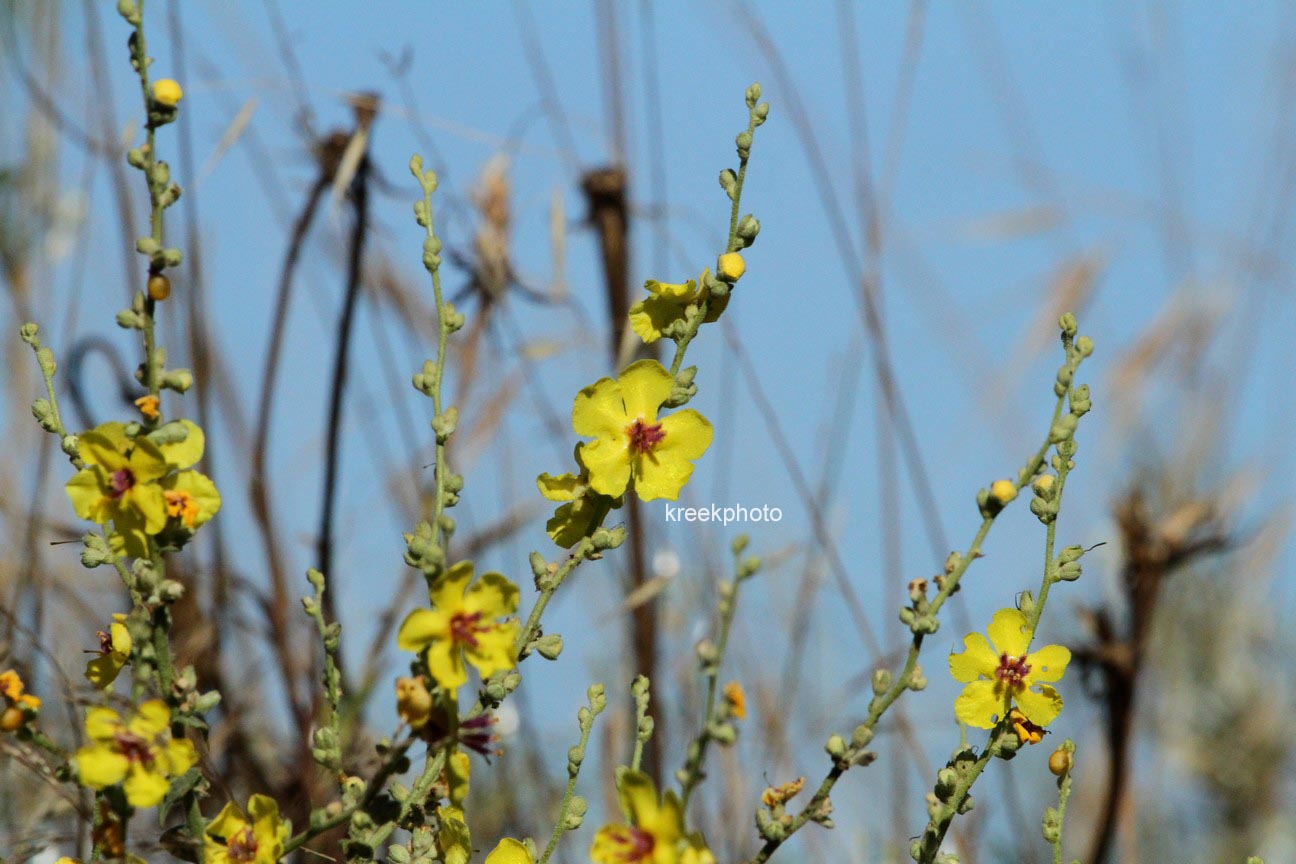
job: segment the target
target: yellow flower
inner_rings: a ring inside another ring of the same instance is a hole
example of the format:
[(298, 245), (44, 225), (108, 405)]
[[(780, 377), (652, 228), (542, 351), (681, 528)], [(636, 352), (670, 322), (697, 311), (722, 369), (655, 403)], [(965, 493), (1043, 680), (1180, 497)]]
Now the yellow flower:
[[(1009, 608), (996, 611), (987, 630), (990, 641), (978, 633), (968, 634), (964, 640), (965, 651), (949, 656), (949, 667), (954, 679), (967, 684), (954, 706), (957, 718), (968, 725), (990, 729), (1016, 705), (1027, 720), (1039, 727), (1047, 726), (1060, 712), (1063, 702), (1057, 691), (1046, 683), (1060, 681), (1070, 660), (1070, 652), (1063, 646), (1049, 645), (1027, 654), (1033, 634), (1028, 628), (1026, 616), (1018, 610)], [(1039, 692), (1031, 689), (1038, 684)]]
[(461, 562), (451, 567), (429, 593), (433, 608), (416, 610), (408, 615), (398, 631), (398, 646), (405, 651), (427, 651), (428, 668), (438, 685), (446, 690), (455, 690), (467, 680), (464, 657), (487, 679), (494, 672), (515, 667), (514, 644), (521, 626), (517, 620), (497, 621), (516, 612), (520, 594), (518, 587), (499, 573), (485, 573), (472, 587), (473, 565), (469, 562)]
[(107, 631), (97, 632), (100, 644), (98, 656), (88, 662), (84, 675), (96, 688), (104, 689), (113, 683), (122, 669), (129, 660), (132, 649), (132, 638), (125, 624), (126, 614), (116, 613)]
[(762, 803), (768, 808), (772, 809), (783, 805), (802, 791), (806, 782), (806, 777), (800, 777), (795, 780), (776, 786), (767, 787), (762, 794)]
[(551, 501), (562, 502), (546, 525), (546, 532), (560, 548), (570, 548), (598, 527), (608, 508), (619, 508), (622, 504), (622, 498), (611, 499), (601, 496), (590, 487), (589, 472), (581, 458), (581, 445), (577, 444), (575, 451), (575, 459), (579, 468), (579, 474), (567, 473), (555, 476), (545, 473), (537, 477), (537, 485), (542, 495)]
[(398, 715), (402, 721), (415, 730), (424, 726), (430, 718), (433, 705), (432, 699), (423, 676), (397, 678), (395, 685)]
[(158, 396), (150, 394), (146, 394), (133, 401), (139, 410), (142, 416), (149, 420), (157, 420), (160, 416), (160, 400)]
[(137, 808), (150, 808), (162, 800), (169, 787), (169, 779), (184, 773), (196, 763), (197, 757), (192, 743), (186, 739), (172, 739), (169, 730), (171, 712), (162, 700), (150, 700), (140, 705), (128, 721), (114, 710), (104, 707), (89, 708), (85, 722), (86, 734), (92, 743), (77, 752), (74, 758), (83, 786), (99, 790), (122, 782), (128, 803)]
[(735, 282), (742, 277), (746, 268), (745, 261), (738, 252), (728, 252), (719, 256), (717, 264), (717, 276), (727, 282)]
[(583, 389), (576, 397), (573, 412), (573, 429), (580, 435), (596, 439), (580, 445), (580, 460), (588, 468), (590, 486), (601, 494), (615, 497), (623, 494), (631, 484), (642, 500), (663, 498), (674, 501), (694, 470), (692, 461), (700, 458), (710, 445), (714, 433), (710, 424), (700, 413), (688, 408), (658, 420), (657, 411), (670, 396), (674, 382), (669, 372), (656, 360), (643, 360), (630, 365), (615, 381), (606, 377)]
[(623, 774), (618, 790), (622, 810), (629, 815), (630, 824), (611, 824), (600, 828), (593, 839), (590, 855), (594, 864), (711, 864), (715, 860), (698, 834), (685, 836), (682, 808), (674, 791), (668, 791), (660, 801), (652, 781), (640, 772), (630, 771)]
[(999, 479), (992, 483), (990, 489), (990, 498), (1001, 508), (1006, 505), (1017, 497), (1017, 487), (1012, 481), (1005, 479)]
[(746, 698), (745, 691), (737, 680), (727, 683), (723, 689), (723, 696), (728, 706), (730, 716), (743, 720), (746, 716)]
[(180, 84), (172, 79), (161, 79), (152, 84), (153, 97), (156, 102), (169, 107), (174, 107), (183, 98), (183, 91)]
[(115, 523), (120, 531), (125, 526), (141, 526), (146, 534), (156, 534), (165, 526), (166, 516), (163, 490), (157, 483), (170, 469), (159, 447), (145, 437), (127, 438), (122, 423), (110, 422), (82, 434), (78, 440), (78, 450), (87, 467), (77, 473), (65, 485), (77, 516), (100, 524)]
[(5, 708), (0, 713), (0, 731), (9, 732), (15, 731), (34, 715), (41, 705), (41, 701), (38, 697), (24, 692), (25, 686), (17, 672), (11, 669), (0, 673), (0, 694)]
[[(684, 283), (667, 283), (651, 280), (645, 281), (645, 288), (651, 295), (632, 306), (628, 315), (631, 328), (646, 343), (652, 343), (666, 335), (676, 335), (671, 330), (674, 325), (685, 320), (689, 313), (689, 306), (699, 306), (708, 291), (706, 287), (709, 276), (709, 268), (696, 280), (689, 280)], [(709, 323), (717, 321), (728, 302), (728, 295), (718, 298), (712, 298), (703, 321)]]
[(253, 794), (249, 800), (246, 814), (232, 802), (228, 802), (207, 828), (204, 839), (205, 857), (208, 864), (277, 864), (283, 853), (283, 846), (289, 836), (289, 827), (280, 816), (278, 805), (273, 799), (261, 794)]

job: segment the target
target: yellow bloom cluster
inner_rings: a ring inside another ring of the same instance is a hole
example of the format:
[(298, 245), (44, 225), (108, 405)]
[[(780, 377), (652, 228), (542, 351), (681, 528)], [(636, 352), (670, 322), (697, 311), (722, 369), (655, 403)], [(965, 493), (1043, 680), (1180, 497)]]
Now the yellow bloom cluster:
[(402, 650), (427, 653), (428, 670), (441, 688), (452, 692), (467, 681), (465, 659), (479, 670), (483, 680), (499, 670), (513, 668), (516, 664), (513, 648), (520, 629), (520, 623), (513, 619), (502, 621), (498, 619), (513, 615), (517, 610), (520, 593), (516, 585), (499, 573), (486, 573), (472, 585), (473, 564), (465, 561), (453, 565), (430, 591), (432, 608), (415, 610), (406, 617), (398, 632), (398, 645)]
[(214, 516), (222, 504), (219, 493), (210, 478), (189, 468), (202, 457), (205, 441), (202, 430), (189, 420), (180, 420), (186, 434), (183, 440), (157, 444), (141, 434), (130, 438), (123, 423), (109, 422), (79, 436), (77, 448), (86, 466), (68, 481), (65, 488), (78, 516), (103, 525), (111, 524), (115, 533), (111, 539), (116, 553), (142, 558), (148, 554), (147, 537), (157, 535), (170, 527), (189, 534)]

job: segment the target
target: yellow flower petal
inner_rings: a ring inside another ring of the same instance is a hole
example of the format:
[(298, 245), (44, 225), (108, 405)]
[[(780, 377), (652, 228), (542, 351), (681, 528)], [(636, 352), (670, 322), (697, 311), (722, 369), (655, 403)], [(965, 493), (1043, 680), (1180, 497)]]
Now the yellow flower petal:
[(473, 565), (471, 561), (462, 561), (451, 566), (435, 584), (430, 592), (430, 597), (433, 607), (448, 615), (463, 608), (465, 591), (473, 576)]
[(575, 475), (568, 473), (554, 476), (544, 473), (537, 478), (537, 485), (542, 495), (549, 500), (560, 502), (573, 500), (576, 495), (576, 491), (580, 484), (579, 480)]
[(629, 422), (617, 382), (609, 378), (604, 378), (582, 389), (575, 398), (572, 417), (573, 430), (579, 435), (587, 437), (610, 438), (619, 437)]
[(98, 743), (106, 743), (114, 741), (117, 733), (122, 728), (122, 719), (116, 711), (105, 707), (92, 707), (87, 710), (85, 721), (85, 727), (87, 738)]
[(994, 727), (997, 715), (1002, 715), (1005, 709), (1002, 695), (993, 681), (982, 679), (967, 684), (955, 703), (955, 712), (957, 719), (961, 722), (974, 727), (989, 729)]
[(127, 462), (124, 453), (130, 442), (125, 436), (123, 423), (111, 422), (101, 425), (78, 436), (77, 448), (83, 460), (89, 465), (99, 465), (109, 472), (115, 471), (125, 466)]
[(119, 674), (124, 664), (111, 654), (94, 657), (86, 664), (85, 677), (98, 689), (104, 689), (113, 683)]
[(147, 769), (139, 764), (132, 764), (123, 785), (127, 801), (132, 806), (138, 808), (149, 808), (157, 805), (165, 796), (170, 784), (167, 778), (160, 771)]
[(1053, 687), (1046, 685), (1041, 685), (1039, 693), (1029, 690), (1020, 691), (1014, 694), (1015, 701), (1022, 712), (1032, 722), (1041, 727), (1046, 726), (1057, 717), (1063, 706), (1063, 701), (1060, 695)]
[(94, 464), (74, 474), (64, 486), (77, 517), (101, 524), (105, 524), (111, 521), (115, 509), (113, 500), (109, 496), (110, 490), (107, 477), (102, 469)]
[(546, 532), (558, 547), (566, 549), (573, 546), (589, 532), (594, 518), (596, 509), (592, 501), (583, 498), (578, 500), (561, 505), (546, 523)]
[(202, 457), (205, 447), (205, 435), (203, 431), (198, 425), (187, 419), (182, 419), (174, 422), (183, 426), (187, 431), (187, 435), (183, 441), (167, 443), (159, 446), (160, 453), (169, 467), (175, 469), (185, 469), (197, 463)]
[(620, 375), (617, 382), (624, 407), (624, 416), (631, 422), (636, 419), (641, 419), (646, 423), (655, 422), (658, 408), (669, 398), (673, 387), (673, 377), (657, 360), (640, 360), (626, 368)]
[(139, 436), (133, 441), (131, 453), (126, 464), (134, 475), (137, 486), (150, 483), (159, 479), (167, 473), (170, 467), (158, 446), (143, 436)]
[(691, 300), (697, 295), (697, 280), (689, 280), (684, 283), (665, 283), (654, 280), (647, 280), (644, 286), (650, 293), (656, 296), (686, 301)]
[(500, 573), (489, 572), (484, 574), (464, 593), (462, 606), (469, 614), (480, 612), (484, 618), (493, 619), (507, 616), (516, 612), (519, 604), (520, 592), (517, 586)]
[(998, 658), (983, 635), (979, 633), (970, 633), (964, 639), (965, 652), (950, 655), (948, 660), (951, 673), (955, 680), (966, 683), (977, 680), (981, 676), (992, 678), (998, 664)]
[(238, 833), (248, 826), (249, 822), (239, 807), (232, 801), (226, 803), (218, 814), (207, 827), (206, 832), (209, 836), (217, 838), (223, 841)]
[(109, 632), (112, 652), (124, 661), (129, 655), (133, 646), (133, 641), (129, 631), (124, 622), (126, 616), (119, 613), (113, 616), (116, 620), (110, 625)]
[(496, 672), (516, 667), (516, 659), (513, 654), (513, 648), (520, 630), (520, 622), (510, 621), (493, 626), (490, 630), (477, 634), (477, 645), (465, 648), (466, 657), (479, 671), (484, 680)]
[(1066, 647), (1058, 645), (1047, 645), (1032, 653), (1028, 656), (1027, 661), (1031, 668), (1029, 677), (1032, 682), (1054, 682), (1061, 679), (1071, 658), (1071, 653)]
[(631, 475), (631, 465), (628, 446), (629, 442), (628, 436), (621, 435), (615, 439), (603, 438), (582, 444), (581, 449), (581, 458), (588, 468), (590, 476), (590, 486), (598, 493), (614, 497), (624, 494), (629, 484)]
[(430, 643), (427, 655), (428, 668), (436, 682), (445, 690), (454, 690), (467, 681), (467, 675), (462, 656), (462, 650), (451, 640), (447, 638)]
[(1014, 657), (1021, 657), (1026, 654), (1031, 636), (1025, 615), (1017, 609), (1005, 608), (996, 612), (987, 630), (993, 649), (997, 654), (1007, 654)]
[(690, 408), (662, 418), (661, 425), (664, 436), (651, 453), (642, 454), (636, 462), (638, 471), (635, 481), (635, 492), (645, 501), (661, 498), (676, 500), (682, 487), (686, 484), (694, 470), (691, 460), (699, 458), (710, 445), (714, 432), (709, 422), (697, 412)]
[(136, 710), (134, 715), (127, 725), (128, 730), (139, 737), (150, 740), (157, 737), (169, 727), (171, 716), (170, 708), (162, 700), (154, 699), (142, 703)]
[(153, 535), (158, 533), (165, 527), (167, 518), (165, 495), (163, 488), (155, 483), (138, 482), (120, 498), (119, 506), (123, 511), (127, 507), (131, 508), (143, 518), (143, 530), (146, 534)]
[(99, 743), (78, 751), (74, 758), (82, 785), (95, 789), (100, 789), (117, 784), (126, 776), (130, 763), (126, 756), (118, 752), (106, 743)]
[(684, 318), (687, 310), (687, 302), (678, 300), (665, 296), (650, 296), (632, 306), (629, 312), (629, 321), (631, 328), (647, 345), (661, 339), (666, 329), (672, 324)]
[(418, 652), (436, 640), (448, 637), (448, 615), (437, 610), (419, 609), (411, 612), (400, 626), (397, 638), (399, 648), (403, 651)]
[(197, 755), (193, 743), (185, 738), (168, 740), (162, 751), (162, 760), (166, 766), (166, 772), (171, 776), (177, 776), (183, 774), (197, 763)]
[(517, 840), (510, 838), (503, 838), (485, 860), (485, 864), (534, 864), (534, 860), (524, 844)]

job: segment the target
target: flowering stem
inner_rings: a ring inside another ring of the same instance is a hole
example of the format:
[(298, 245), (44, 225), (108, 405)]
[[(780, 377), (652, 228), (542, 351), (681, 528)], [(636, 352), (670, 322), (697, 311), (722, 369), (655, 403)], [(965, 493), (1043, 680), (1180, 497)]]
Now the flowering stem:
[[(422, 208), (418, 219), (425, 229), (424, 264), (430, 275), (438, 323), (437, 353), (435, 363), (425, 370), (423, 390), (432, 400), (436, 424), (442, 423), (443, 415), (442, 388), (447, 351), (448, 335), (458, 328), (452, 325), (453, 307), (445, 302), (440, 279), (440, 241), (436, 234), (433, 219), (432, 196), (437, 184), (434, 171), (422, 172), (422, 159), (416, 156), (418, 168), (414, 169), (414, 160), (411, 166), (423, 189)], [(436, 492), (434, 506), (433, 532), (436, 543), (444, 555), (446, 542), (442, 519), (446, 504), (448, 462), (446, 452), (446, 441), (449, 435), (436, 428), (435, 471)]]
[[(146, 143), (141, 150), (143, 159), (142, 170), (146, 179), (151, 205), (150, 220), (151, 238), (157, 250), (164, 246), (163, 195), (167, 183), (159, 182), (155, 142), (157, 125), (153, 118), (153, 104), (148, 69), (149, 62), (143, 22), (144, 0), (136, 0), (134, 23), (134, 37), (131, 41), (132, 59), (140, 82), (146, 117)], [(160, 392), (159, 365), (154, 361), (157, 349), (155, 334), (155, 301), (146, 292), (142, 317), (144, 349), (144, 384), (151, 396), (158, 397)], [(160, 418), (145, 416), (142, 421), (146, 429), (151, 430), (158, 425)], [(159, 260), (154, 252), (150, 265), (150, 274), (160, 272)]]
[(721, 721), (715, 710), (719, 675), (737, 605), (738, 590), (742, 583), (756, 572), (753, 568), (746, 567), (742, 558), (742, 552), (746, 545), (745, 535), (734, 542), (733, 549), (735, 580), (731, 583), (722, 583), (719, 588), (718, 616), (719, 622), (713, 656), (703, 659), (703, 673), (707, 683), (707, 694), (701, 729), (689, 748), (681, 787), (682, 807), (686, 810), (693, 790), (705, 776), (703, 769), (707, 748), (713, 738), (712, 725)]
[(575, 795), (575, 790), (580, 768), (584, 758), (595, 719), (606, 707), (606, 699), (603, 685), (595, 684), (588, 689), (589, 707), (581, 709), (578, 715), (580, 730), (579, 743), (569, 751), (568, 766), (569, 777), (554, 829), (548, 842), (537, 864), (546, 864), (554, 852), (563, 833), (570, 828), (578, 827), (580, 817), (584, 816), (583, 809), (574, 815), (575, 825), (569, 825), (569, 816)]
[[(904, 664), (899, 675), (893, 677), (889, 685), (871, 700), (866, 718), (855, 731), (854, 740), (870, 740), (877, 724), (885, 713), (910, 686), (911, 679), (918, 669), (918, 662), (925, 636), (923, 632), (915, 630)], [(846, 758), (837, 759), (806, 806), (797, 814), (779, 837), (771, 837), (746, 864), (763, 864), (787, 839), (822, 811), (836, 782), (852, 764), (867, 764), (867, 760), (857, 763)], [(965, 553), (951, 556), (937, 594), (928, 602), (926, 616), (934, 618), (948, 599), (958, 589), (961, 579), (973, 561), (981, 556), (981, 548), (999, 512), (989, 510), (984, 512), (982, 522)], [(1027, 461), (1013, 482), (1018, 491), (1026, 487), (1044, 466), (1050, 448), (1054, 446), (1053, 432), (1062, 418), (1065, 404), (1072, 391), (1067, 387), (1057, 399), (1050, 423), (1050, 432), (1041, 446)], [(931, 823), (938, 828), (938, 838), (943, 839), (958, 805), (966, 798), (972, 782), (983, 770), (992, 754), (988, 745), (973, 767), (966, 785), (951, 799), (949, 819), (938, 825), (936, 816)], [(1068, 365), (1073, 373), (1082, 358), (1073, 352), (1069, 338), (1066, 342)], [(857, 746), (853, 743), (847, 757), (864, 757), (863, 745)], [(1067, 460), (1063, 458), (1059, 472), (1059, 497), (1061, 484), (1069, 467)], [(1053, 530), (1050, 522), (1047, 543), (1051, 557)], [(938, 842), (932, 847), (930, 856), (919, 860), (929, 862), (939, 848)], [(1035, 608), (1040, 610), (1047, 593), (1044, 589)], [(1052, 581), (1051, 570), (1046, 573), (1046, 585)], [(1032, 621), (1038, 622), (1038, 613)]]
[[(739, 167), (733, 189), (729, 227), (725, 249), (726, 253), (736, 251), (742, 246), (737, 235), (742, 188), (745, 180), (745, 174), (750, 156), (750, 147), (739, 151)], [(695, 315), (688, 321), (684, 332), (676, 341), (676, 349), (670, 372), (673, 378), (678, 376), (687, 348), (700, 329), (708, 314), (710, 295), (704, 293)], [(746, 132), (750, 139), (759, 123), (754, 104), (749, 106), (749, 123)]]

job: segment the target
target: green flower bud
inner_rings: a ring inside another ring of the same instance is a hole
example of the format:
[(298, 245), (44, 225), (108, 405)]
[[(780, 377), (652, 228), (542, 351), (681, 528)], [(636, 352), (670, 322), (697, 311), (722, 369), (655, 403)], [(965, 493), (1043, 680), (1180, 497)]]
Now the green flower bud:
[(563, 640), (560, 634), (548, 634), (537, 639), (533, 644), (537, 652), (546, 659), (552, 661), (557, 660), (563, 649)]
[(731, 201), (734, 199), (737, 193), (737, 174), (730, 168), (724, 168), (719, 175), (719, 184)]

